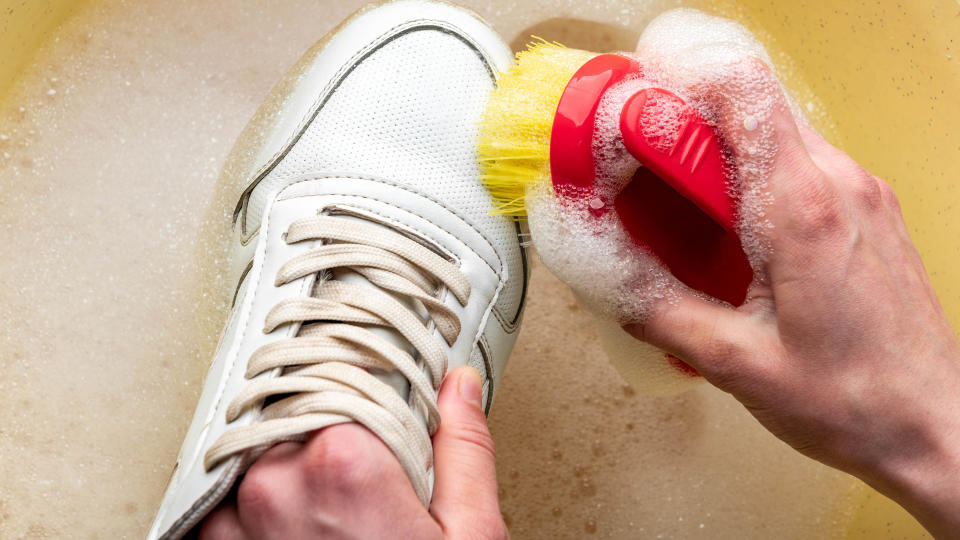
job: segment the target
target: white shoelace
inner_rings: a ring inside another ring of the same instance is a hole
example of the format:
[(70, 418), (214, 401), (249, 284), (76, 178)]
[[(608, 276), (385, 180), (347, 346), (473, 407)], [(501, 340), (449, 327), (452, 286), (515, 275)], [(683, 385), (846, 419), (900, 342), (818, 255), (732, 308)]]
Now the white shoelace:
[[(321, 215), (293, 222), (286, 233), (287, 244), (318, 239), (326, 243), (286, 262), (276, 275), (276, 286), (313, 274), (321, 274), (311, 296), (285, 299), (277, 303), (267, 315), (263, 331), (268, 333), (285, 324), (302, 324), (298, 335), (262, 346), (251, 355), (246, 370), (247, 379), (277, 368), (283, 369), (279, 376), (249, 382), (227, 407), (228, 424), (269, 398), (278, 399), (263, 408), (255, 424), (229, 429), (207, 451), (204, 464), (208, 470), (229, 457), (248, 451), (248, 463), (277, 442), (302, 439), (309, 432), (336, 424), (356, 421), (375, 433), (393, 450), (425, 505), (430, 502), (429, 471), (432, 466), (431, 437), (441, 422), (435, 399), (447, 367), (447, 356), (431, 333), (430, 321), (446, 342), (452, 345), (461, 330), (458, 316), (437, 298), (437, 291), (444, 285), (464, 306), (470, 294), (470, 283), (455, 265), (419, 243), (384, 226), (336, 216)], [(392, 388), (366, 370), (399, 371), (410, 383), (412, 407)], [(423, 368), (411, 354), (367, 329), (375, 326), (394, 328), (415, 349)], [(375, 287), (323, 278), (335, 269), (349, 269), (365, 277)], [(430, 315), (426, 321), (386, 291), (415, 300)], [(424, 410), (427, 429), (423, 430), (412, 410)]]

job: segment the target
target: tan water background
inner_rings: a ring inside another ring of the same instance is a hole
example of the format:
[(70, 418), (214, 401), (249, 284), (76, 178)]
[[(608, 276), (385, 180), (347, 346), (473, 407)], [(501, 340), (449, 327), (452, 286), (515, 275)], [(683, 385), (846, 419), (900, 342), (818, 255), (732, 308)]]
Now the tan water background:
[[(152, 518), (187, 425), (223, 318), (212, 295), (225, 208), (209, 208), (217, 193), (216, 176), (230, 146), (269, 89), (306, 48), (361, 5), (363, 1), (99, 0), (89, 2), (0, 0), (0, 485), (0, 538), (141, 538)], [(650, 399), (635, 395), (605, 362), (589, 316), (578, 309), (566, 287), (536, 265), (525, 325), (490, 419), (497, 445), (502, 507), (515, 538), (921, 538), (922, 530), (903, 511), (849, 477), (802, 458), (767, 434), (729, 397), (707, 386), (675, 398)], [(960, 156), (960, 63), (960, 6), (955, 0), (836, 2), (545, 0), (524, 1), (474, 0), (467, 2), (518, 48), (530, 33), (592, 50), (630, 49), (648, 21), (670, 6), (689, 5), (737, 18), (763, 38), (791, 90), (821, 131), (875, 173), (890, 181), (901, 197), (908, 225), (955, 328), (960, 322), (960, 186), (955, 175)]]

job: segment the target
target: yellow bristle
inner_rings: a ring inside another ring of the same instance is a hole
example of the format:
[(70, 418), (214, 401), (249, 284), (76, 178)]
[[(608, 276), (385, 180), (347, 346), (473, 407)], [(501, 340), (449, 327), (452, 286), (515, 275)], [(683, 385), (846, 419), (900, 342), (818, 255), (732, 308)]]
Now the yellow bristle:
[(530, 44), (526, 50), (517, 53), (515, 66), (501, 76), (487, 104), (480, 126), (478, 141), (478, 152), (482, 180), (496, 201), (492, 212), (519, 218), (526, 217), (524, 201), (527, 188), (541, 182), (549, 181), (549, 148), (552, 125), (557, 104), (568, 82), (578, 69), (597, 53), (567, 48), (559, 44), (540, 40)]

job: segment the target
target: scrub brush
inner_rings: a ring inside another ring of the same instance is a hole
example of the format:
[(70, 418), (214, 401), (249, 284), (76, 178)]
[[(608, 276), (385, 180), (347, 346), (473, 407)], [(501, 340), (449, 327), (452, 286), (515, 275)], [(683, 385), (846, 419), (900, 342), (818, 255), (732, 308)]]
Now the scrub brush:
[[(655, 257), (674, 277), (692, 289), (733, 305), (741, 305), (753, 275), (736, 230), (737, 197), (727, 179), (734, 174), (718, 134), (702, 115), (670, 90), (644, 83), (643, 66), (627, 55), (591, 53), (540, 40), (518, 54), (516, 65), (499, 79), (481, 122), (478, 149), (482, 179), (496, 203), (493, 212), (527, 220), (528, 193), (548, 186), (559, 202), (578, 201), (567, 208), (597, 218), (613, 212), (638, 253)], [(640, 390), (655, 394), (673, 393), (697, 378), (694, 370), (678, 359), (630, 337), (616, 323), (634, 322), (623, 320), (598, 324), (606, 352), (625, 379)], [(640, 164), (624, 184), (611, 186), (602, 169), (601, 142), (613, 140), (617, 148)], [(616, 118), (600, 105), (606, 94), (628, 89)]]

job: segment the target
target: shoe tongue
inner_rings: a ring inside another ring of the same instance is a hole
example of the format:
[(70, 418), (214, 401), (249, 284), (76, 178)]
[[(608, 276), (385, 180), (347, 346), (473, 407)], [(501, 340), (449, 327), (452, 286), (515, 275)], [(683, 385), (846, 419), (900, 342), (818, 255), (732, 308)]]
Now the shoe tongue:
[[(384, 339), (403, 350), (411, 354), (416, 354), (414, 349), (406, 339), (396, 330), (390, 327), (362, 325), (372, 333)], [(409, 383), (405, 377), (397, 371), (370, 370), (373, 374), (396, 390), (406, 401), (409, 397)], [(332, 279), (336, 280), (379, 289), (362, 275), (349, 269), (338, 269), (333, 272)], [(415, 309), (409, 300), (391, 292), (380, 290), (390, 295), (410, 309)]]
[[(328, 279), (344, 282), (376, 289), (381, 292), (387, 294), (423, 319), (426, 315), (422, 308), (410, 298), (379, 287), (370, 281), (360, 273), (348, 268), (337, 268), (332, 271), (332, 275)], [(418, 354), (415, 349), (400, 332), (390, 327), (367, 325), (357, 325), (363, 327), (372, 333), (414, 356)], [(405, 401), (409, 401), (410, 383), (399, 371), (368, 370), (376, 377), (394, 389)], [(348, 219), (366, 223), (371, 221), (352, 216), (344, 216), (340, 219)]]

